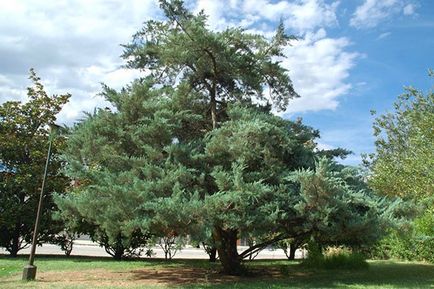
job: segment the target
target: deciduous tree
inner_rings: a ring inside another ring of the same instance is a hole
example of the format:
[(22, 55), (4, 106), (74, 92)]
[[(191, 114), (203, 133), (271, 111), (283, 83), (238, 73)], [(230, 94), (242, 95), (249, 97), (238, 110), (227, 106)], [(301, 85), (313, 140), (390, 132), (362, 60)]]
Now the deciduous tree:
[[(40, 79), (33, 70), (30, 70), (30, 79), (34, 85), (28, 89), (26, 102), (14, 101), (7, 101), (0, 106), (0, 163), (3, 167), (0, 171), (0, 246), (4, 247), (13, 256), (31, 242), (32, 234), (45, 164), (47, 156), (49, 131), (47, 126), (54, 123), (57, 115), (69, 98), (69, 94), (49, 96), (45, 91)], [(56, 226), (56, 222), (51, 219), (51, 214), (56, 207), (52, 200), (51, 193), (55, 191), (62, 193), (69, 180), (63, 175), (59, 171), (62, 162), (59, 158), (59, 150), (63, 145), (65, 140), (61, 137), (54, 138), (45, 191), (41, 224), (39, 235), (40, 241), (44, 240), (61, 230), (62, 226)]]
[(374, 131), (376, 152), (371, 155), (370, 166), (372, 174), (369, 180), (370, 185), (378, 192), (383, 194), (414, 198), (434, 197), (434, 131), (433, 127), (434, 113), (434, 94), (432, 89), (426, 93), (411, 87), (407, 87), (404, 94), (400, 95), (394, 106), (394, 111), (386, 113), (377, 117), (374, 123)]

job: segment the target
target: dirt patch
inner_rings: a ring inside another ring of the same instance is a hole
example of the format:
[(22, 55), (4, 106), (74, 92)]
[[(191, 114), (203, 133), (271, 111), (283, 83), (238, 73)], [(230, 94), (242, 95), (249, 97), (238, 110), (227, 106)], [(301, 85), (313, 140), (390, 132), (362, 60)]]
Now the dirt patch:
[(220, 283), (238, 281), (247, 277), (226, 276), (218, 272), (204, 269), (194, 268), (161, 268), (159, 269), (144, 269), (128, 271), (113, 271), (100, 269), (81, 271), (45, 272), (40, 272), (37, 279), (41, 282), (71, 284), (85, 284), (92, 287), (112, 285), (138, 285), (143, 284), (149, 285), (153, 284), (170, 285), (193, 284), (198, 283)]
[(156, 270), (136, 270), (131, 272), (135, 281), (143, 281), (152, 283), (157, 284), (181, 284), (204, 283), (220, 283), (233, 281), (241, 279), (241, 277), (223, 275), (215, 271), (203, 269), (193, 268), (164, 268)]
[(132, 282), (131, 281), (131, 274), (128, 272), (113, 272), (108, 270), (102, 269), (93, 269), (95, 270), (77, 271), (65, 271), (55, 272), (51, 271), (38, 273), (37, 281), (43, 283), (53, 283), (72, 284), (85, 284), (89, 286), (89, 288), (94, 287), (100, 286), (115, 285), (120, 285)]
[(172, 285), (195, 284), (216, 284), (229, 282), (248, 281), (254, 282), (258, 280), (283, 278), (288, 276), (295, 277), (301, 277), (300, 274), (306, 277), (310, 273), (290, 272), (278, 267), (272, 268), (268, 267), (251, 269), (249, 276), (232, 276), (224, 275), (213, 269), (182, 267), (174, 268), (147, 268), (125, 271), (113, 271), (106, 269), (98, 269), (78, 271), (56, 271), (39, 272), (37, 278), (38, 282), (53, 285), (57, 283), (60, 285), (84, 285), (90, 288), (102, 286), (118, 286), (151, 285)]

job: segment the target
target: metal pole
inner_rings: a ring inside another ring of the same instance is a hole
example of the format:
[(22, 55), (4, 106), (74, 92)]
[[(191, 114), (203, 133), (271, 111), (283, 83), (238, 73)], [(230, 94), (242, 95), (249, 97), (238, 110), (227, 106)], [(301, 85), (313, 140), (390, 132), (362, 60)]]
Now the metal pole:
[(37, 267), (34, 264), (34, 260), (37, 242), (37, 236), (39, 228), (40, 218), (42, 212), (42, 208), (44, 192), (45, 185), (48, 169), (49, 162), (51, 154), (51, 149), (53, 137), (50, 132), (48, 152), (47, 156), (41, 189), (37, 212), (34, 230), (33, 235), (31, 250), (29, 258), (29, 264), (24, 266), (23, 275), (22, 279), (27, 281), (34, 280), (36, 275), (36, 271)]

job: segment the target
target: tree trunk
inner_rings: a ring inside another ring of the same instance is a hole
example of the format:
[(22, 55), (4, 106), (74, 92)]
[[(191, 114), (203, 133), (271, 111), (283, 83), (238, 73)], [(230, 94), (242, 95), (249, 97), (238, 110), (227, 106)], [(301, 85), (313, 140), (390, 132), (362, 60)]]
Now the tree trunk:
[(20, 225), (18, 222), (15, 227), (15, 230), (13, 231), (12, 242), (9, 252), (11, 257), (17, 257), (17, 254), (20, 249)]
[[(125, 247), (121, 244), (120, 245), (119, 241), (112, 246), (111, 247), (108, 243), (104, 244), (105, 251), (110, 255), (116, 260), (121, 260), (124, 255), (125, 251)], [(120, 238), (119, 236), (118, 238)]]
[(209, 262), (216, 262), (217, 248), (213, 247), (211, 249), (210, 247), (209, 254)]
[(211, 114), (212, 124), (212, 128), (215, 129), (217, 128), (217, 111), (216, 92), (216, 88), (214, 83), (212, 89), (210, 93), (211, 94), (210, 103)]
[(294, 244), (291, 244), (289, 249), (289, 253), (288, 260), (294, 260), (295, 258), (295, 253), (298, 247)]
[(241, 264), (239, 256), (237, 250), (237, 230), (225, 230), (219, 227), (215, 227), (214, 232), (214, 238), (216, 243), (216, 247), (219, 255), (220, 261), (223, 267), (223, 273), (230, 275), (241, 275), (243, 270)]
[(12, 245), (11, 245), (9, 253), (10, 253), (10, 257), (15, 257), (13, 258), (17, 257), (17, 254), (19, 250), (19, 237), (15, 236), (13, 236), (12, 243)]
[(116, 248), (116, 250), (114, 252), (113, 257), (114, 259), (119, 261), (120, 260), (121, 260), (124, 253), (124, 250), (122, 249)]

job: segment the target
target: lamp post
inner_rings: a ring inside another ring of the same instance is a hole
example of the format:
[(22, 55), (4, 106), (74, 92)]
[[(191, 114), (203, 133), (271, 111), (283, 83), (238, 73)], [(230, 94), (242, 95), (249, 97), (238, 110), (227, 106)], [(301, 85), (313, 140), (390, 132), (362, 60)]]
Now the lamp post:
[(37, 238), (42, 210), (44, 191), (47, 175), (48, 167), (51, 155), (51, 150), (55, 132), (61, 127), (54, 124), (50, 124), (49, 143), (47, 155), (42, 183), (39, 200), (37, 212), (33, 234), (31, 250), (28, 264), (24, 266), (22, 280), (30, 281), (35, 279), (37, 267), (34, 265), (34, 261), (37, 242)]

